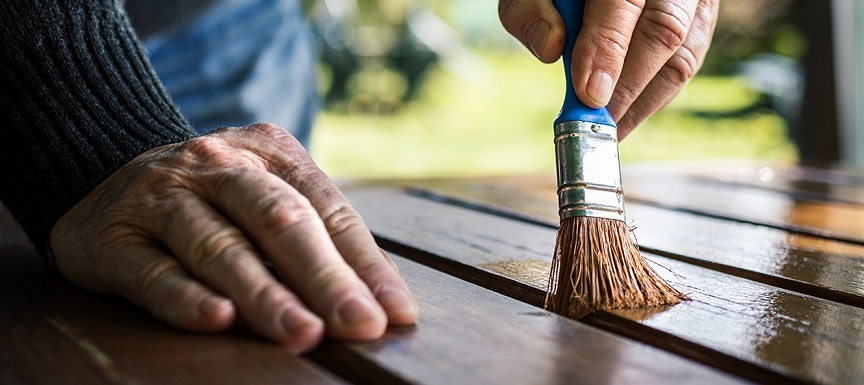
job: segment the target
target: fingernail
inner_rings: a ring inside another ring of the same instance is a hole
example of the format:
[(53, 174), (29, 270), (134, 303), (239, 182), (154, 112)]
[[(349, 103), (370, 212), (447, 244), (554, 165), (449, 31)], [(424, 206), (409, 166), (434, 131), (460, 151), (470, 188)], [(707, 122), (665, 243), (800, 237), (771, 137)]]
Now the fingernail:
[(341, 305), (338, 312), (340, 320), (343, 325), (356, 325), (376, 320), (379, 316), (379, 312), (373, 304), (367, 299), (359, 297), (354, 297), (349, 299)]
[(544, 52), (549, 36), (551, 29), (551, 25), (543, 19), (539, 19), (535, 21), (528, 27), (526, 36), (528, 45), (534, 55), (539, 59), (541, 59), (540, 55)]
[(376, 297), (383, 308), (387, 311), (389, 316), (410, 315), (416, 314), (418, 309), (416, 304), (408, 295), (404, 290), (393, 288), (386, 288), (379, 291)]
[(595, 71), (588, 80), (587, 89), (588, 96), (597, 106), (606, 106), (610, 101), (613, 91), (613, 82), (612, 77), (608, 72), (602, 71)]
[(303, 334), (312, 327), (322, 324), (324, 322), (306, 311), (294, 310), (288, 310), (283, 313), (281, 321), (286, 331), (290, 334), (295, 336)]

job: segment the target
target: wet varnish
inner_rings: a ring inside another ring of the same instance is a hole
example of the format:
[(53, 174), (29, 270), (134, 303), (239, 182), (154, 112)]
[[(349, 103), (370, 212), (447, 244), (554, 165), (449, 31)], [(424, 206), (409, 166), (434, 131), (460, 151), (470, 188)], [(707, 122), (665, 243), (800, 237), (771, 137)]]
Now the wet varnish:
[(241, 326), (225, 334), (190, 334), (170, 328), (124, 300), (87, 293), (69, 284), (57, 271), (45, 264), (7, 214), (0, 208), (0, 372), (0, 383), (209, 384), (257, 383), (505, 384), (616, 383), (664, 384), (791, 383), (859, 384), (864, 376), (864, 176), (852, 172), (801, 167), (774, 168), (772, 178), (759, 166), (754, 173), (706, 169), (652, 168), (623, 173), (627, 213), (645, 257), (652, 261), (658, 273), (691, 296), (694, 300), (670, 307), (599, 312), (576, 322), (541, 310), (558, 222), (553, 176), (429, 180), (406, 183), (363, 183), (346, 186), (345, 193), (363, 215), (382, 248), (389, 251), (418, 300), (421, 317), (414, 327), (390, 328), (382, 339), (367, 344), (327, 340), (312, 353), (296, 358), (277, 345), (257, 337)]

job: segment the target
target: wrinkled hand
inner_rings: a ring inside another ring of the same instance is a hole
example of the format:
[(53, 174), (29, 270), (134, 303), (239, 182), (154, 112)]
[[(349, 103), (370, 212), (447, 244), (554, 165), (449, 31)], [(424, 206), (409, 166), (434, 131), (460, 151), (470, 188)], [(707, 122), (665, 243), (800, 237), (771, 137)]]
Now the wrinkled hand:
[[(695, 74), (701, 66), (710, 44), (717, 19), (719, 0), (586, 0), (583, 27), (575, 44), (571, 71), (576, 92), (580, 100), (588, 106), (596, 108), (606, 106), (612, 116), (618, 123), (619, 138), (623, 138), (652, 113), (666, 106)], [(562, 55), (565, 35), (563, 22), (550, 0), (499, 0), (499, 16), (505, 29), (520, 41), (543, 62), (552, 63)]]
[[(96, 292), (122, 295), (166, 322), (183, 329), (208, 332), (229, 329), (239, 317), (257, 333), (280, 342), (296, 353), (313, 348), (325, 334), (339, 339), (368, 340), (380, 337), (388, 324), (403, 325), (415, 322), (418, 308), (391, 259), (378, 248), (363, 221), (324, 173), (315, 165), (298, 142), (282, 129), (265, 123), (244, 128), (221, 129), (178, 145), (162, 146), (139, 156), (109, 177), (56, 223), (51, 233), (51, 243), (59, 269), (70, 281)], [(268, 266), (283, 280), (279, 283)]]

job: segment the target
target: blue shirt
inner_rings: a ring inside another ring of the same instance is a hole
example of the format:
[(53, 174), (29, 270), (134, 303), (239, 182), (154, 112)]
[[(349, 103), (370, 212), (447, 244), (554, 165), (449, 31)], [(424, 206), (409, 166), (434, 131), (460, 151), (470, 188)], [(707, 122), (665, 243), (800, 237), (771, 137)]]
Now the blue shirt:
[(163, 84), (184, 115), (200, 134), (221, 126), (243, 126), (258, 122), (270, 122), (281, 126), (307, 146), (314, 117), (320, 105), (315, 78), (315, 58), (311, 31), (303, 16), (302, 7), (298, 0), (219, 0), (188, 25), (151, 35), (144, 42), (152, 64)]

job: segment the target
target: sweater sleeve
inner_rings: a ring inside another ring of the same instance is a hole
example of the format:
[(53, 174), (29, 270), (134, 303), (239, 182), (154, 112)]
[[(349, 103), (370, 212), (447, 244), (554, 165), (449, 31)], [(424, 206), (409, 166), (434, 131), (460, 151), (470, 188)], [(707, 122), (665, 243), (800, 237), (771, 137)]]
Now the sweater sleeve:
[(195, 133), (170, 100), (149, 64), (144, 51), (131, 28), (122, 7), (122, 0), (17, 0), (0, 2), (0, 108), (3, 120), (0, 124), (0, 198), (41, 252), (46, 252), (51, 228), (59, 218), (113, 172), (138, 155), (152, 148), (193, 138)]

